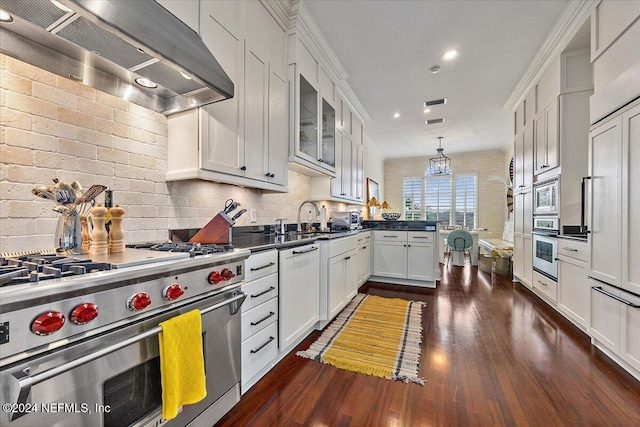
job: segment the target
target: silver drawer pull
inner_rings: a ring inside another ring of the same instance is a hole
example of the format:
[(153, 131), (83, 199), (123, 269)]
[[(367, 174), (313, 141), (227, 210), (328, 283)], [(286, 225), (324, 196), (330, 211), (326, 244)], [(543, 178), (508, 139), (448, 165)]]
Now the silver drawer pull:
[(271, 263), (258, 267), (249, 269), (251, 270), (249, 271), (256, 271), (273, 266), (275, 263), (274, 262), (270, 262)]
[(396, 238), (399, 236), (393, 235), (383, 235), (384, 238)]
[(255, 295), (250, 295), (251, 298), (257, 298), (270, 292), (273, 290), (275, 290), (275, 287), (271, 286), (266, 290)]
[(416, 239), (427, 239), (430, 237), (424, 236), (414, 236), (411, 238)]
[(573, 252), (578, 252), (578, 249), (571, 248), (567, 247), (565, 247), (561, 249)]
[(601, 287), (592, 287), (593, 290), (603, 294), (616, 300), (620, 302), (633, 308), (640, 308), (640, 305), (635, 304), (631, 302), (613, 294), (606, 291)]
[(267, 316), (255, 322), (251, 322), (250, 324), (251, 326), (255, 326), (265, 321), (271, 317), (275, 315), (275, 313), (274, 312), (270, 312)]
[(545, 283), (540, 280), (537, 280), (537, 284), (538, 283), (544, 286), (548, 286), (549, 285)]
[(311, 247), (310, 249), (303, 251), (293, 251), (293, 255), (294, 253), (295, 255), (308, 253), (314, 251), (318, 249), (317, 247)]
[(250, 350), (250, 353), (254, 354), (258, 352), (264, 348), (274, 340), (276, 339), (272, 336), (270, 336), (268, 341), (263, 344), (256, 349), (252, 350)]

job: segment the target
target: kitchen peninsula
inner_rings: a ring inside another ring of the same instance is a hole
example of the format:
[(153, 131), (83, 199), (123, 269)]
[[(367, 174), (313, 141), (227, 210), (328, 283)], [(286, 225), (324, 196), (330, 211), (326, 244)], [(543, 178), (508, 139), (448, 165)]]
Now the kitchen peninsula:
[(435, 288), (436, 282), (440, 280), (439, 257), (440, 252), (438, 234), (440, 226), (438, 221), (363, 221), (363, 227), (372, 229), (374, 247), (372, 261), (373, 269), (370, 280), (387, 282), (396, 284)]

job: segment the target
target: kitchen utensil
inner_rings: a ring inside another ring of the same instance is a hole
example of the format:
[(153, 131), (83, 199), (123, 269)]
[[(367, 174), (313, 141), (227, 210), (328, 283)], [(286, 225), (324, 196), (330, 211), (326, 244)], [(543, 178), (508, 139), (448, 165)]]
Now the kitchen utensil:
[(33, 189), (32, 190), (32, 194), (37, 195), (35, 196), (55, 201), (57, 201), (55, 195), (48, 186), (38, 186)]
[(55, 193), (56, 199), (59, 203), (63, 204), (67, 204), (74, 203), (76, 199), (74, 190), (70, 185), (60, 181), (54, 178), (54, 182), (56, 182), (55, 189)]
[(240, 206), (240, 202), (236, 202), (232, 199), (228, 199), (225, 203), (225, 207), (223, 211), (223, 213), (228, 214), (232, 212), (232, 211), (236, 209)]
[(247, 209), (242, 209), (234, 215), (231, 219), (233, 221), (235, 221), (237, 219), (247, 211)]
[(64, 216), (77, 216), (77, 212), (73, 206), (61, 205), (56, 205), (52, 210), (55, 212), (62, 214)]
[(92, 201), (100, 194), (108, 188), (107, 186), (94, 184), (79, 198), (75, 202), (76, 205), (83, 203), (88, 203)]
[(78, 254), (82, 253), (82, 227), (80, 217), (81, 216), (64, 214), (59, 217), (55, 235), (55, 242), (56, 252), (68, 254)]

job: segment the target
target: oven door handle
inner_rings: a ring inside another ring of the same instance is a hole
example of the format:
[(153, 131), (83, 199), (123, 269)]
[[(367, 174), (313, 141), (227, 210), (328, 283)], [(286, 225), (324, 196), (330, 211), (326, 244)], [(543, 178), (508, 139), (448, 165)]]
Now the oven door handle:
[[(147, 331), (132, 337), (113, 345), (76, 359), (70, 362), (31, 376), (29, 366), (22, 371), (9, 375), (9, 388), (10, 402), (17, 403), (17, 408), (24, 408), (30, 393), (31, 387), (90, 362), (98, 359), (147, 338), (158, 334), (162, 331), (162, 327), (158, 326)], [(239, 310), (247, 295), (240, 291), (238, 294), (221, 302), (206, 308), (200, 311), (202, 315), (221, 308), (233, 303), (232, 314), (236, 314)], [(21, 417), (28, 412), (14, 412), (10, 415), (12, 420)]]

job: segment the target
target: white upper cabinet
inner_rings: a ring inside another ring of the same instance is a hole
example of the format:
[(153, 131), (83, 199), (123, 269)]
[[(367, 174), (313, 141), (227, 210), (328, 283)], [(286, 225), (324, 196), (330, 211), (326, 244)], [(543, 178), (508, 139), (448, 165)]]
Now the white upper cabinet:
[(211, 51), (234, 83), (235, 91), (233, 98), (204, 106), (198, 109), (169, 117), (169, 155), (167, 180), (191, 179), (196, 178), (276, 191), (287, 191), (288, 168), (287, 119), (287, 89), (284, 71), (286, 39), (285, 31), (261, 2), (216, 1), (201, 3), (200, 17), (202, 38), (205, 44)]

